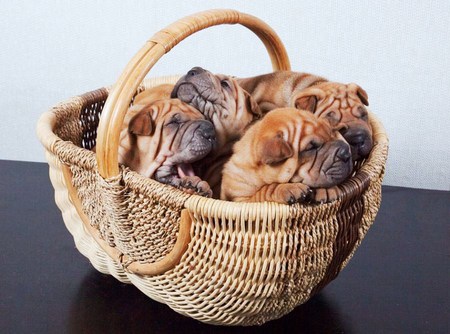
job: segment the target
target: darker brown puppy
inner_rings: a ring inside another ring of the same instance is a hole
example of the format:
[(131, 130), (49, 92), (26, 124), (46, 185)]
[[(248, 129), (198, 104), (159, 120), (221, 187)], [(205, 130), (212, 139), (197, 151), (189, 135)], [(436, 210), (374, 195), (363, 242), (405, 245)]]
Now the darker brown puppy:
[(284, 107), (293, 107), (310, 111), (320, 118), (326, 118), (332, 126), (342, 126), (340, 131), (351, 147), (353, 160), (360, 160), (367, 157), (373, 145), (372, 136), (372, 130), (368, 121), (368, 114), (366, 108), (368, 101), (367, 93), (359, 86), (353, 83), (349, 84), (330, 82), (324, 78), (309, 74), (287, 71), (280, 71), (250, 78), (238, 79), (238, 83), (251, 94), (264, 112), (275, 108)]
[(350, 148), (348, 144), (337, 131), (333, 130), (327, 121), (316, 117), (308, 111), (291, 108), (280, 108), (270, 112), (260, 121), (254, 124), (234, 146), (234, 153), (224, 168), (222, 183), (221, 199), (235, 201), (246, 201), (250, 202), (271, 201), (288, 204), (304, 201), (312, 194), (311, 188), (326, 187), (335, 187), (332, 191), (320, 192), (319, 197), (312, 197), (317, 201), (334, 200), (337, 196), (336, 185), (345, 180), (350, 174), (352, 170), (352, 162)]
[(217, 139), (217, 144), (216, 149), (211, 152), (207, 159), (203, 160), (201, 164), (197, 164), (196, 167), (200, 176), (209, 182), (217, 198), (220, 193), (220, 178), (223, 165), (228, 159), (231, 153), (234, 142), (241, 138), (241, 137), (249, 125), (262, 116), (261, 111), (254, 99), (239, 85), (235, 79), (229, 76), (218, 74), (216, 75), (200, 67), (194, 67), (178, 80), (172, 92), (172, 98), (176, 97), (194, 107), (203, 113), (213, 124), (215, 128)]
[(177, 99), (162, 99), (147, 105), (137, 105), (130, 108), (125, 119), (125, 125), (120, 135), (119, 162), (145, 176), (190, 192), (196, 192), (202, 195), (211, 197), (212, 193), (208, 184), (193, 173), (192, 164), (208, 155), (214, 149), (216, 140), (214, 126), (196, 109)]

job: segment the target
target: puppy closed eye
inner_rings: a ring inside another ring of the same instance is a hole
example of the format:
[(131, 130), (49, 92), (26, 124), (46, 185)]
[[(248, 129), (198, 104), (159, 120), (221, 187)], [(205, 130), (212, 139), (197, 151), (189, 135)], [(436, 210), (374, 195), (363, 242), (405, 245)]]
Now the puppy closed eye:
[(309, 142), (307, 146), (306, 146), (304, 151), (309, 152), (315, 151), (315, 150), (319, 149), (322, 145), (322, 144), (316, 141), (312, 140), (313, 141)]
[(364, 107), (360, 106), (359, 105), (358, 110), (359, 116), (357, 117), (365, 121), (368, 121), (368, 113), (366, 109)]
[(231, 88), (231, 84), (227, 79), (223, 79), (222, 81), (221, 79), (221, 86), (225, 89), (226, 89), (230, 90)]
[(170, 118), (168, 122), (166, 122), (166, 126), (178, 126), (185, 122), (185, 121), (181, 116), (180, 114), (176, 114)]

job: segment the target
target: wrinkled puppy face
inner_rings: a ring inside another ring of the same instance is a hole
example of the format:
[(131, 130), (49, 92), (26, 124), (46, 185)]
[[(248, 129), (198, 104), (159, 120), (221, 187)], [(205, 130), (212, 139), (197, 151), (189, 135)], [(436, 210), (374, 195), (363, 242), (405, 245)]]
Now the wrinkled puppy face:
[(353, 83), (348, 85), (330, 82), (323, 82), (307, 89), (296, 95), (291, 102), (293, 106), (299, 109), (305, 109), (310, 111), (320, 118), (324, 118), (328, 120), (332, 127), (338, 128), (345, 139), (351, 145), (353, 161), (360, 160), (366, 158), (369, 154), (373, 145), (372, 134), (372, 130), (368, 121), (368, 115), (366, 107), (368, 104), (368, 97), (366, 92), (360, 87)]
[(352, 172), (352, 162), (350, 148), (348, 144), (337, 131), (333, 130), (327, 121), (318, 119), (308, 111), (289, 108), (275, 109), (268, 113), (261, 122), (266, 122), (267, 126), (261, 128), (261, 136), (255, 150), (259, 156), (260, 163), (266, 167), (263, 172), (269, 177), (266, 182), (282, 182), (302, 183), (313, 188), (322, 187), (330, 187), (338, 184), (345, 180)]
[(154, 170), (145, 176), (152, 177), (161, 182), (172, 183), (172, 178), (180, 178), (188, 175), (193, 177), (193, 172), (191, 164), (203, 158), (214, 148), (216, 140), (214, 126), (197, 110), (177, 100), (161, 100), (143, 109), (130, 120), (128, 127), (129, 133), (136, 136), (138, 150), (145, 153), (152, 151), (150, 155), (153, 159), (152, 163), (157, 163)]
[(248, 93), (239, 86), (234, 78), (224, 75), (215, 75), (210, 72), (199, 67), (194, 67), (185, 75), (179, 79), (172, 92), (171, 98), (176, 97), (201, 111), (206, 117), (212, 121), (215, 127), (218, 138), (218, 144), (219, 148), (226, 143), (240, 138), (248, 125), (261, 116), (261, 112), (257, 104)]

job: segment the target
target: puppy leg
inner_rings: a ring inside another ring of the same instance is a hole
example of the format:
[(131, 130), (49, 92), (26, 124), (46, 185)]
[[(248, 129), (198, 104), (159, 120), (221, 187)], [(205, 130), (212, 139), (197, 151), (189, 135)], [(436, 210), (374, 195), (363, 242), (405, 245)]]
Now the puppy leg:
[(249, 200), (255, 202), (271, 201), (280, 203), (285, 204), (291, 204), (299, 202), (304, 202), (308, 200), (312, 192), (310, 188), (306, 185), (301, 183), (285, 183), (281, 184), (275, 183), (273, 184), (265, 185), (256, 192)]

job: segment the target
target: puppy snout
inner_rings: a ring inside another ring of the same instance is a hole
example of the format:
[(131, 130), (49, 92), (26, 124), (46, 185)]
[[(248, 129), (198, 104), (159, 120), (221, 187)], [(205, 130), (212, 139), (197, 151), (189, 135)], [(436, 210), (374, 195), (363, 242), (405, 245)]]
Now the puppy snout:
[(350, 129), (352, 128), (345, 130), (342, 134), (347, 141), (350, 145), (358, 147), (363, 145), (365, 142), (368, 136), (366, 131), (362, 129)]
[(336, 154), (337, 157), (344, 162), (348, 162), (349, 161), (351, 157), (351, 153), (350, 149), (348, 145), (341, 145)]
[(204, 72), (206, 71), (203, 68), (199, 67), (193, 67), (192, 69), (187, 72), (187, 76), (195, 76)]
[(198, 129), (198, 130), (203, 137), (211, 141), (215, 141), (216, 139), (216, 134), (215, 129), (212, 123), (208, 121), (201, 121), (200, 125)]

